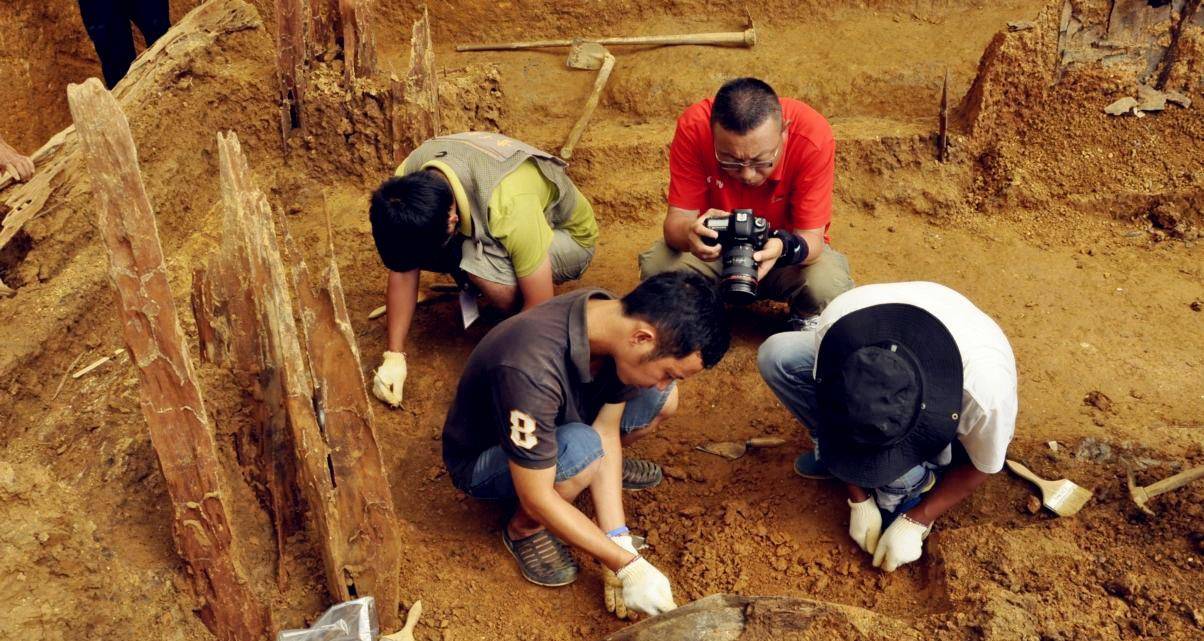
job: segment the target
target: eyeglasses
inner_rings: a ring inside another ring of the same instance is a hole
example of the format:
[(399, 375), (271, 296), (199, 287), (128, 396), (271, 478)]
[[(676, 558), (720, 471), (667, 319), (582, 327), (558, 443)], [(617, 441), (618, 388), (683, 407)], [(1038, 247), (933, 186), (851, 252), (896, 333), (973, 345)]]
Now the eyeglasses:
[(720, 168), (729, 171), (739, 171), (747, 167), (756, 170), (765, 170), (770, 168), (775, 164), (776, 160), (782, 149), (782, 141), (779, 139), (779, 144), (775, 149), (771, 158), (767, 160), (737, 161), (731, 161), (721, 160), (716, 152), (715, 157)]

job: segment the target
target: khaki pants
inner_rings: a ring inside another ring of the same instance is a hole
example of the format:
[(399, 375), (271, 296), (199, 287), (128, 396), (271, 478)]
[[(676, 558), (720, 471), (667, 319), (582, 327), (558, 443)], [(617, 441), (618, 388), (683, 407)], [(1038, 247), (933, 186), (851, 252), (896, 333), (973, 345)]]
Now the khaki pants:
[[(795, 265), (771, 270), (759, 284), (757, 290), (759, 298), (788, 302), (792, 313), (800, 317), (805, 317), (822, 312), (829, 302), (837, 296), (853, 287), (847, 258), (828, 245), (818, 259), (810, 265)], [(663, 240), (659, 240), (638, 256), (642, 280), (665, 271), (691, 270), (718, 283), (722, 272), (722, 260), (704, 261), (688, 252), (679, 252), (668, 247)]]
[[(481, 246), (477, 247), (473, 239), (464, 239), (462, 248), (463, 256), (459, 266), (462, 270), (485, 280), (503, 285), (512, 286), (517, 285), (517, 278), (508, 252), (501, 244), (490, 237), (484, 237)], [(596, 247), (581, 247), (566, 230), (554, 229), (549, 254), (553, 275), (553, 280), (556, 284), (579, 279), (592, 261)]]

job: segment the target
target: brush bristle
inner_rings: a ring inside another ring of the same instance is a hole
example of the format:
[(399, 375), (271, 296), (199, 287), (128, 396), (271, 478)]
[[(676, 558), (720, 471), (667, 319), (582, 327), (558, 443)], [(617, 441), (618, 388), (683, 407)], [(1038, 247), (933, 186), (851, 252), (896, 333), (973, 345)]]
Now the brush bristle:
[(1048, 507), (1053, 511), (1062, 516), (1070, 516), (1080, 511), (1093, 495), (1092, 491), (1082, 487), (1076, 486), (1057, 501), (1056, 505), (1051, 503)]

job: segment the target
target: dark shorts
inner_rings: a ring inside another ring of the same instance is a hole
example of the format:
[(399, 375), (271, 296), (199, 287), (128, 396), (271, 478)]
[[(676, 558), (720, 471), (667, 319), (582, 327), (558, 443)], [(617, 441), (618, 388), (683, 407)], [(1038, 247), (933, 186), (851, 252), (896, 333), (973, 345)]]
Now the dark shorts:
[[(604, 455), (600, 435), (592, 426), (582, 423), (569, 423), (558, 427), (556, 432), (558, 449), (556, 464), (555, 483), (559, 483), (574, 477)], [(484, 500), (509, 500), (517, 497), (511, 477), (508, 457), (499, 444), (486, 450), (479, 455), (472, 468), (467, 487), (459, 488), (474, 498)], [(664, 391), (653, 388), (643, 389), (640, 394), (626, 403), (620, 423), (622, 433), (627, 434), (647, 427), (661, 411), (674, 387), (670, 385)]]

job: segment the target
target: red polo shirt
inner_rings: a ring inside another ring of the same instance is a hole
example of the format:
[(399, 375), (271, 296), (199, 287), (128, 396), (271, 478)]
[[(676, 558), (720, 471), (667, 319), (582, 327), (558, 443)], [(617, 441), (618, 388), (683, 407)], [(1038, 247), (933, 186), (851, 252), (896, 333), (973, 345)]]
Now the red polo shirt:
[(767, 219), (771, 227), (792, 230), (828, 228), (831, 218), (835, 141), (830, 125), (824, 117), (808, 105), (792, 98), (781, 98), (787, 136), (774, 171), (766, 181), (755, 187), (747, 187), (737, 178), (720, 169), (716, 160), (710, 119), (713, 99), (708, 98), (691, 106), (680, 116), (670, 152), (670, 182), (668, 202), (672, 207), (703, 212), (711, 208), (729, 211), (738, 208), (746, 208)]

